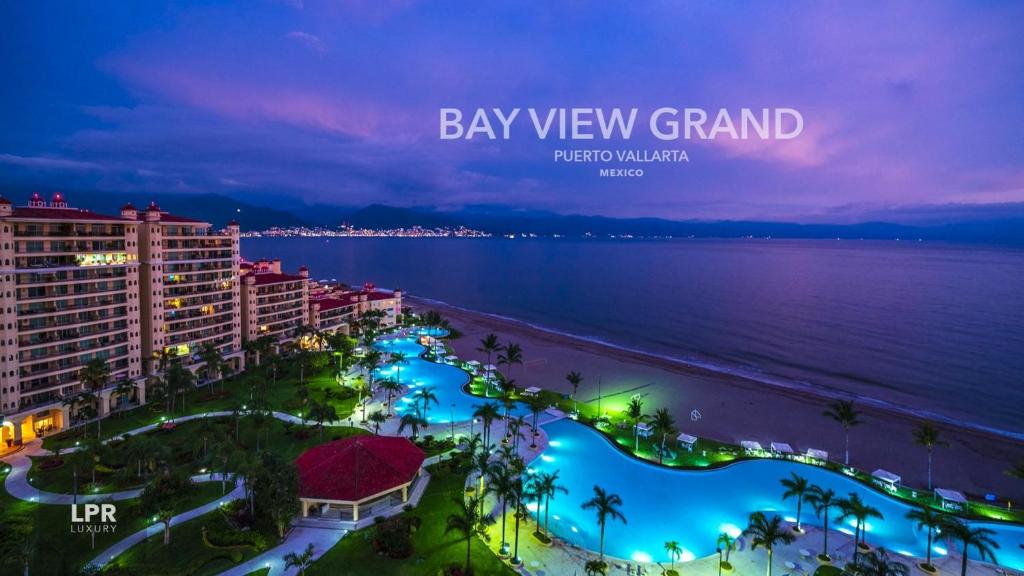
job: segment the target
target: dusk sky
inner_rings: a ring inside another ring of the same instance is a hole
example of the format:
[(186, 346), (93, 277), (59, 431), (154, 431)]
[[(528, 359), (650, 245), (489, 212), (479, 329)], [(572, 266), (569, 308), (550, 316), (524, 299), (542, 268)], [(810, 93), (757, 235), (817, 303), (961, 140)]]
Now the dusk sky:
[[(0, 94), (0, 188), (223, 193), (258, 204), (276, 199), (357, 206), (372, 203), (452, 209), (474, 204), (503, 205), (572, 213), (707, 219), (740, 218), (850, 221), (896, 208), (912, 213), (918, 205), (1023, 202), (1024, 193), (1024, 2), (838, 3), (511, 2), (295, 1), (164, 5), (157, 2), (4, 2), (0, 7), (3, 82)], [(689, 152), (690, 164), (648, 166), (644, 178), (599, 178), (595, 166), (559, 165), (551, 160), (557, 147), (662, 148), (665, 144), (642, 138), (603, 144), (541, 142), (524, 132), (507, 142), (450, 142), (438, 138), (438, 108), (506, 107), (640, 107), (642, 118), (658, 106), (721, 108), (794, 107), (805, 117), (805, 131), (796, 141), (737, 144), (729, 141), (670, 143)]]

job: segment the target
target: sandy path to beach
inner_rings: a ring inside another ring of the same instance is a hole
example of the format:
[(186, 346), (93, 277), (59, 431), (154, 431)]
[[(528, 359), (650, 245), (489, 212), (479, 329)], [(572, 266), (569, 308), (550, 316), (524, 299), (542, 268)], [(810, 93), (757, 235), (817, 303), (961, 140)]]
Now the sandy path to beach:
[[(766, 446), (771, 441), (789, 442), (798, 452), (811, 448), (827, 450), (833, 459), (842, 459), (843, 437), (841, 426), (821, 415), (828, 400), (812, 394), (779, 388), (735, 376), (710, 371), (536, 329), (528, 325), (409, 298), (409, 303), (417, 309), (437, 309), (464, 334), (451, 344), (461, 358), (486, 360), (477, 349), (481, 338), (493, 331), (503, 343), (516, 342), (523, 348), (524, 366), (514, 366), (512, 375), (520, 388), (532, 385), (569, 394), (571, 388), (564, 378), (568, 370), (580, 371), (585, 378), (579, 393), (579, 400), (595, 401), (600, 378), (603, 403), (625, 405), (633, 393), (644, 394), (647, 413), (668, 406), (681, 430), (699, 436), (723, 440), (756, 440)], [(934, 449), (934, 485), (979, 494), (994, 493), (1024, 505), (1024, 481), (1008, 477), (1004, 472), (1013, 462), (1024, 461), (1024, 443), (980, 432), (946, 425), (939, 427), (949, 446)], [(864, 424), (851, 431), (851, 464), (869, 471), (880, 467), (901, 474), (906, 484), (926, 486), (927, 458), (925, 449), (913, 443), (912, 433), (918, 422), (906, 415), (862, 406)], [(703, 415), (699, 421), (692, 421), (690, 415), (695, 408)]]

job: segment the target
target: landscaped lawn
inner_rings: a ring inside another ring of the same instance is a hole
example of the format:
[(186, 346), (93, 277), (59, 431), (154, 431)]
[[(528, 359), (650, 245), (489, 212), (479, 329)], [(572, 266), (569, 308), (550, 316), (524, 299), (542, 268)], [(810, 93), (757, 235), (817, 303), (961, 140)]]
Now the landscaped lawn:
[[(5, 521), (18, 517), (27, 519), (35, 528), (35, 538), (30, 565), (30, 574), (74, 574), (81, 567), (114, 543), (152, 523), (152, 518), (142, 514), (136, 499), (116, 502), (117, 529), (114, 533), (96, 534), (94, 547), (91, 535), (71, 533), (71, 506), (38, 504), (15, 499), (4, 491), (0, 491), (0, 520)], [(179, 513), (221, 497), (220, 483), (204, 483), (197, 485), (195, 492), (176, 507), (175, 512)], [(0, 558), (0, 573), (20, 573), (20, 567), (2, 563), (10, 558)]]
[[(257, 551), (247, 546), (227, 548), (214, 548), (206, 545), (203, 540), (202, 531), (204, 525), (210, 529), (229, 529), (230, 527), (220, 510), (215, 510), (172, 528), (170, 544), (164, 546), (162, 533), (153, 536), (131, 548), (116, 560), (115, 565), (130, 568), (135, 574), (158, 575), (210, 575), (222, 572), (257, 555)], [(274, 546), (275, 539), (268, 539), (268, 546)]]
[[(232, 377), (223, 383), (217, 383), (192, 390), (185, 395), (184, 408), (179, 397), (174, 413), (167, 413), (162, 405), (152, 403), (126, 411), (113, 414), (102, 422), (102, 438), (107, 439), (140, 427), (183, 416), (207, 412), (231, 410), (234, 405), (244, 405), (250, 401), (251, 384), (256, 380), (266, 381), (265, 392), (266, 398), (273, 410), (298, 415), (303, 409), (299, 391), (299, 371), (294, 361), (285, 361), (275, 383), (264, 369), (254, 368)], [(346, 418), (352, 414), (359, 396), (350, 389), (337, 384), (334, 377), (336, 366), (328, 365), (315, 372), (307, 371), (304, 381), (309, 391), (309, 402), (327, 402), (334, 407), (340, 419)], [(80, 427), (45, 439), (44, 446), (51, 450), (70, 447), (83, 440), (83, 433), (95, 438), (97, 428), (95, 423), (90, 423), (86, 428)], [(331, 390), (329, 399), (327, 390)]]
[[(421, 527), (412, 535), (413, 553), (409, 559), (397, 560), (377, 555), (371, 546), (372, 527), (348, 534), (314, 564), (307, 574), (311, 576), (353, 576), (369, 574), (383, 575), (397, 574), (413, 576), (437, 576), (440, 570), (451, 564), (463, 565), (465, 558), (465, 540), (455, 533), (444, 534), (447, 518), (455, 509), (453, 498), (463, 496), (465, 473), (449, 471), (446, 465), (430, 467), (431, 480), (417, 508), (406, 514), (417, 516), (422, 519)], [(515, 573), (494, 555), (479, 538), (473, 537), (472, 552), (474, 573), (478, 575), (510, 575)]]

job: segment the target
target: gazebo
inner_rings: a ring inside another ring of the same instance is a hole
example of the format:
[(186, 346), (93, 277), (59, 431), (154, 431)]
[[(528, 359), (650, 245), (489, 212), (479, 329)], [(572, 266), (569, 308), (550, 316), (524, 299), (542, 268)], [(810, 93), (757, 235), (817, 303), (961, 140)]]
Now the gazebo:
[(350, 514), (352, 522), (359, 522), (360, 508), (367, 510), (380, 503), (397, 505), (408, 501), (410, 488), (419, 478), (425, 456), (422, 450), (404, 437), (372, 436), (355, 436), (318, 445), (303, 452), (295, 461), (299, 478), (299, 494), (303, 517), (308, 517), (311, 511), (316, 511), (320, 517), (336, 517), (340, 519)]
[(934, 491), (936, 497), (940, 502), (942, 508), (946, 510), (957, 511), (963, 511), (967, 506), (968, 501), (965, 495), (961, 492), (955, 490), (940, 488), (936, 488)]

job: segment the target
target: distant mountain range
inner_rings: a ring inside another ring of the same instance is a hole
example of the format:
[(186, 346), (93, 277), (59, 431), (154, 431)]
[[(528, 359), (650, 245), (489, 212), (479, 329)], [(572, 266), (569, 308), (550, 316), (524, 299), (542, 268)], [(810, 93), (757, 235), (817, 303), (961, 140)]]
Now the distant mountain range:
[[(588, 233), (599, 236), (613, 235), (694, 237), (736, 237), (893, 239), (991, 243), (1024, 245), (1024, 204), (959, 214), (955, 220), (945, 223), (901, 224), (884, 221), (886, 213), (872, 213), (874, 221), (851, 224), (807, 224), (761, 221), (684, 221), (655, 218), (616, 218), (601, 216), (564, 215), (546, 211), (513, 209), (501, 206), (468, 206), (456, 211), (441, 211), (431, 208), (404, 208), (376, 204), (364, 207), (308, 205), (286, 199), (274, 200), (274, 206), (263, 206), (219, 194), (142, 193), (136, 194), (84, 191), (67, 191), (66, 195), (72, 205), (114, 215), (124, 203), (131, 202), (141, 209), (154, 200), (165, 210), (197, 218), (222, 226), (231, 220), (239, 220), (243, 230), (264, 230), (274, 227), (314, 226), (335, 227), (343, 223), (364, 228), (452, 227), (463, 226), (496, 234), (524, 234), (580, 236)], [(0, 193), (20, 205), (24, 203), (31, 191), (3, 189)]]

